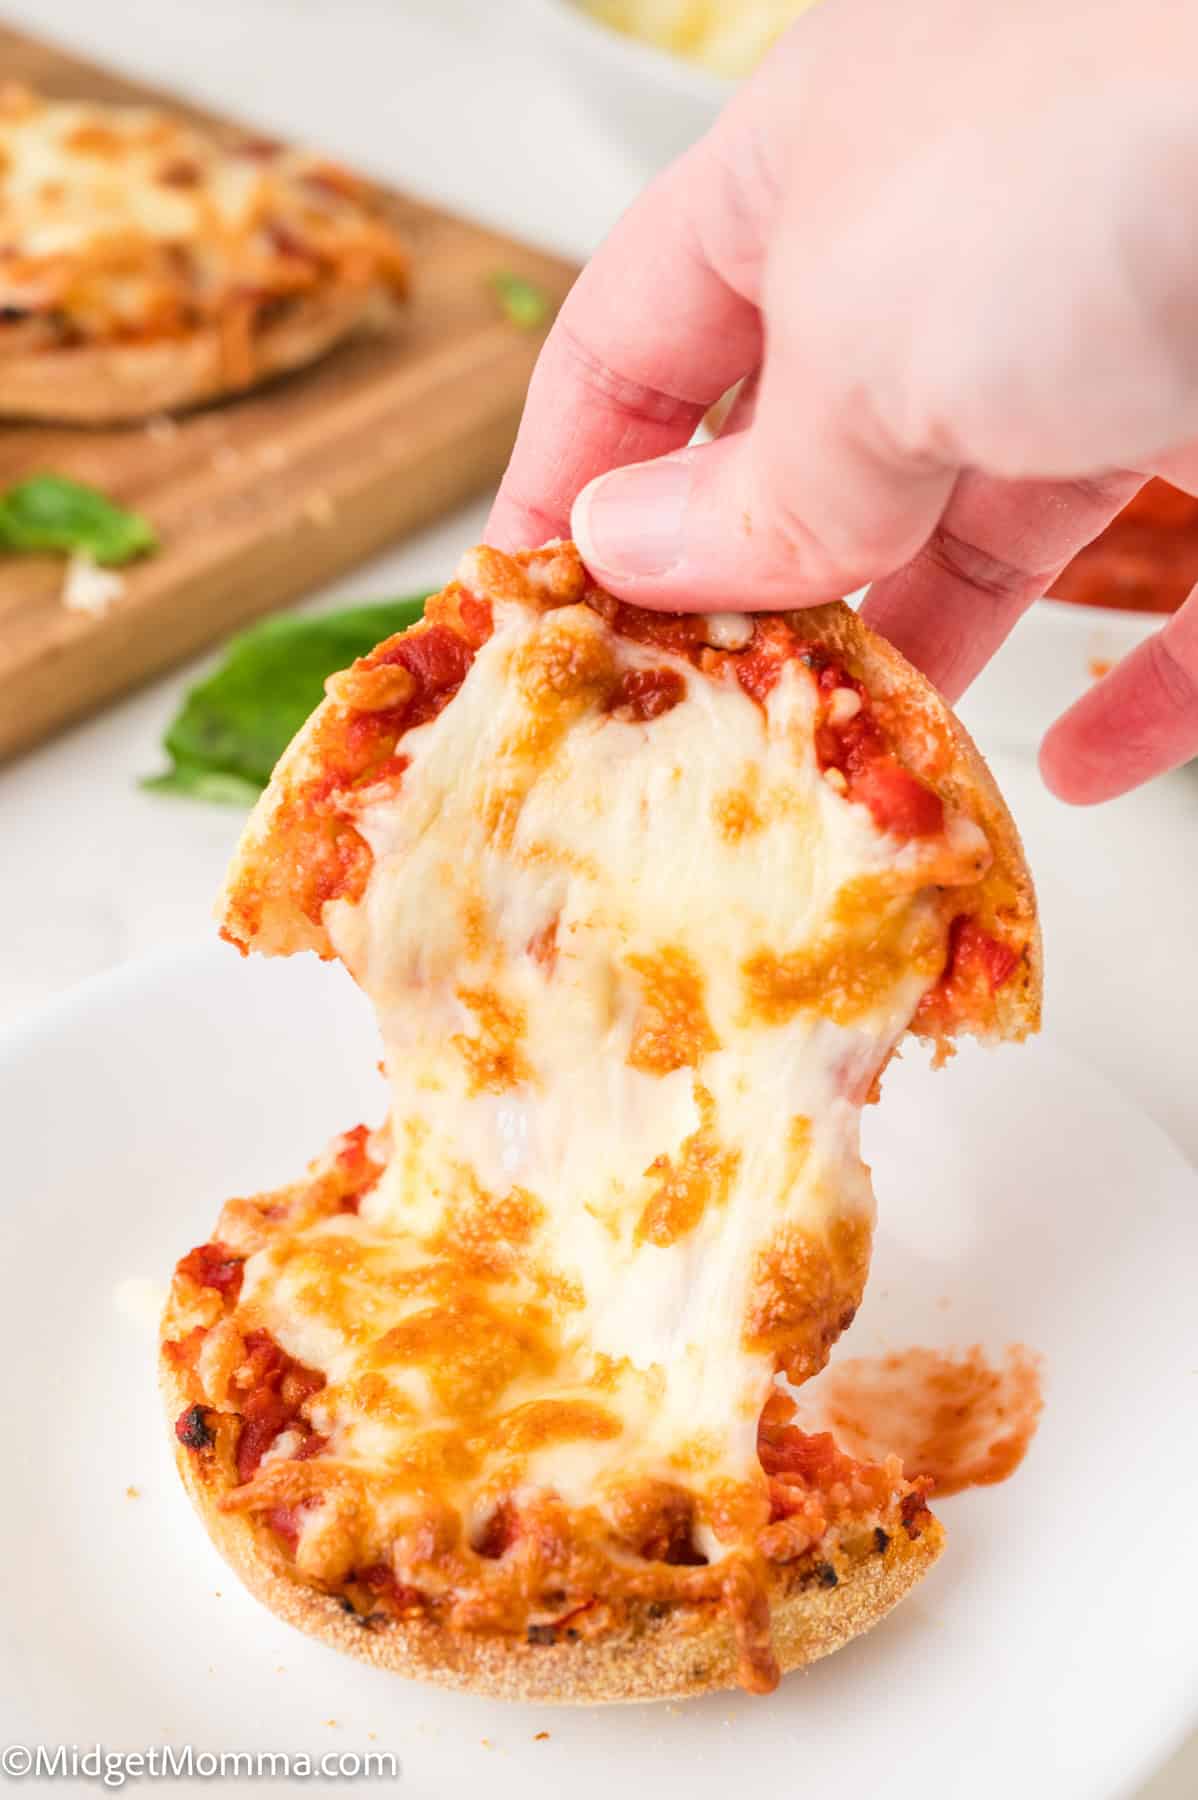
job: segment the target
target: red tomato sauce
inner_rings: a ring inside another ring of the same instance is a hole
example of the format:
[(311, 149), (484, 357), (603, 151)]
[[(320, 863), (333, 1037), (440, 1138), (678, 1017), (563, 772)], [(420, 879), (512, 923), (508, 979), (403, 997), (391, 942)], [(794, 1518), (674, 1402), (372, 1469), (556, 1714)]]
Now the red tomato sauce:
[(917, 1034), (950, 1033), (960, 1018), (985, 1018), (988, 1005), (1020, 965), (1021, 953), (990, 935), (971, 917), (962, 913), (951, 921), (946, 965), (936, 985), (921, 1000), (912, 1026)]
[(897, 1454), (908, 1478), (926, 1477), (939, 1495), (1006, 1480), (1020, 1466), (1037, 1428), (1043, 1405), (1039, 1357), (1022, 1344), (1009, 1347), (1002, 1362), (991, 1364), (979, 1346), (959, 1353), (917, 1347), (881, 1358), (856, 1358), (832, 1365), (824, 1379), (818, 1401), (820, 1412), (842, 1450), (854, 1457), (876, 1462)]
[[(837, 769), (844, 776), (848, 798), (866, 806), (880, 830), (902, 839), (935, 836), (944, 830), (944, 807), (937, 793), (910, 771), (894, 755), (873, 713), (869, 695), (862, 684), (817, 650), (807, 648), (802, 656), (815, 673), (824, 713), (816, 732), (816, 752), (822, 770)], [(848, 718), (838, 719), (834, 710), (837, 695), (856, 696), (857, 710)]]
[[(814, 1495), (828, 1505), (834, 1497), (854, 1496), (859, 1507), (871, 1503), (881, 1510), (897, 1492), (908, 1487), (908, 1479), (895, 1477), (893, 1465), (886, 1467), (887, 1451), (877, 1458), (863, 1458), (851, 1445), (839, 1443), (829, 1430), (809, 1431), (795, 1421), (795, 1400), (779, 1390), (770, 1395), (759, 1419), (757, 1445), (759, 1464), (770, 1479), (771, 1517), (785, 1518), (800, 1508), (805, 1497)], [(913, 1510), (922, 1511), (923, 1491), (917, 1478), (909, 1483), (916, 1490)]]
[(365, 668), (396, 664), (405, 668), (415, 681), (415, 692), (402, 710), (402, 727), (408, 730), (436, 716), (461, 685), (473, 660), (474, 646), (447, 625), (431, 624), (420, 630), (394, 638), (362, 660)]
[(606, 703), (606, 711), (625, 722), (647, 722), (673, 709), (685, 698), (686, 684), (680, 673), (673, 669), (663, 667), (655, 669), (628, 669), (619, 678)]
[(1163, 614), (1178, 610), (1198, 580), (1198, 499), (1158, 479), (1151, 479), (1093, 542), (1082, 549), (1055, 581), (1050, 596), (1057, 600), (1102, 607)]
[(216, 1289), (227, 1299), (236, 1300), (241, 1290), (245, 1258), (235, 1255), (225, 1246), (215, 1241), (193, 1248), (178, 1264), (178, 1273), (187, 1275), (199, 1285)]
[[(281, 1349), (265, 1331), (247, 1333), (245, 1344), (248, 1367), (244, 1380), (245, 1397), (237, 1402), (242, 1420), (236, 1455), (238, 1479), (245, 1483), (256, 1472), (266, 1451), (287, 1428), (298, 1425), (308, 1432), (299, 1416), (303, 1403), (325, 1385), (325, 1375), (304, 1367)], [(303, 1450), (312, 1455), (306, 1443)]]
[(296, 1551), (301, 1533), (303, 1517), (306, 1506), (302, 1505), (278, 1505), (267, 1510), (262, 1520), (277, 1536), (293, 1557)]
[[(803, 639), (787, 620), (778, 615), (756, 619), (752, 638), (743, 651), (713, 651), (705, 641), (706, 623), (699, 615), (654, 614), (602, 596), (591, 601), (619, 633), (635, 641), (671, 651), (711, 673), (730, 665), (743, 692), (762, 705), (776, 684), (787, 661), (797, 659), (812, 674), (819, 695), (820, 715), (816, 729), (816, 749), (821, 770), (838, 770), (848, 799), (866, 805), (879, 829), (903, 840), (937, 835), (944, 829), (944, 809), (937, 792), (904, 766), (892, 750), (874, 713), (867, 689), (821, 646)], [(652, 718), (682, 697), (680, 682), (676, 696), (664, 687), (669, 670), (631, 672), (622, 679), (621, 686), (640, 680), (652, 685), (654, 711), (648, 710), (650, 695), (629, 697), (646, 708), (631, 715)], [(829, 704), (836, 693), (855, 695), (857, 710), (848, 718)]]

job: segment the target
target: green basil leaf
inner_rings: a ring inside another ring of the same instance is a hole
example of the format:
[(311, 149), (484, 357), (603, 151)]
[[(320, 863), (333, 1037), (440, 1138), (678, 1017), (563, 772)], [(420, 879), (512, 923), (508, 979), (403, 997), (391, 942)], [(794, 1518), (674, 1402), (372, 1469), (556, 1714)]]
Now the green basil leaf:
[(509, 321), (522, 329), (532, 331), (542, 326), (550, 316), (552, 309), (550, 299), (542, 289), (526, 279), (510, 272), (500, 271), (490, 276), (490, 282)]
[[(323, 697), (324, 679), (421, 617), (426, 594), (317, 616), (285, 615), (268, 619), (230, 641), (221, 665), (188, 693), (180, 710), (166, 732), (163, 745), (171, 759), (171, 770), (148, 781), (154, 792), (186, 792), (203, 798), (251, 796), (265, 786), (280, 755)], [(230, 787), (220, 794), (199, 779), (200, 773), (242, 783), (243, 792)]]
[(119, 565), (155, 549), (158, 541), (154, 528), (140, 515), (117, 505), (100, 491), (65, 476), (41, 472), (24, 480), (0, 494), (0, 546), (15, 551), (39, 551), (84, 552), (103, 565)]
[(176, 763), (173, 767), (157, 775), (142, 778), (139, 785), (146, 791), (178, 795), (211, 803), (245, 808), (253, 805), (262, 790), (260, 784), (248, 781), (241, 776), (184, 763)]

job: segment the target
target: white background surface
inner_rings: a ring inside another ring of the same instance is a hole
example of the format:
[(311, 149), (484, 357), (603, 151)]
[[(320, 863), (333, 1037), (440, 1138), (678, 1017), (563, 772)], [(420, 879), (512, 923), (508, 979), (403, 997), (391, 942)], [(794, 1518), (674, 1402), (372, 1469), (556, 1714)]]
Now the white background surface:
[[(348, 159), (496, 225), (581, 257), (635, 192), (645, 172), (578, 111), (516, 4), (463, 0), (125, 0), (110, 8), (84, 0), (0, 0), (5, 17), (284, 132), (321, 141)], [(78, 979), (159, 944), (198, 939), (208, 932), (210, 903), (239, 823), (237, 814), (140, 794), (135, 777), (159, 766), (158, 740), (185, 686), (207, 662), (156, 684), (0, 773), (0, 1023)], [(1198, 1160), (1198, 930), (1198, 774), (1183, 773), (1099, 812), (1071, 812), (1046, 796), (1029, 761), (984, 742), (1022, 828), (1040, 887), (1048, 956), (1048, 1030), (1053, 1040), (1092, 1062), (1170, 1131), (1192, 1159)], [(365, 599), (438, 583), (482, 526), (481, 504), (356, 573), (338, 591)], [(1152, 1800), (1192, 1800), (1198, 1789), (1197, 1741), (1148, 1791)]]

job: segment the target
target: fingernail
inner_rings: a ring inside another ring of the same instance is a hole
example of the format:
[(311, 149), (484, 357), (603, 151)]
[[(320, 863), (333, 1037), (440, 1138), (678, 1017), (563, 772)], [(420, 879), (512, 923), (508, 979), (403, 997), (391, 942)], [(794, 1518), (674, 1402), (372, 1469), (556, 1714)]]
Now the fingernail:
[(583, 560), (612, 577), (650, 577), (663, 574), (679, 560), (682, 550), (683, 525), (691, 484), (691, 458), (673, 456), (613, 471), (592, 481), (576, 498), (570, 523)]

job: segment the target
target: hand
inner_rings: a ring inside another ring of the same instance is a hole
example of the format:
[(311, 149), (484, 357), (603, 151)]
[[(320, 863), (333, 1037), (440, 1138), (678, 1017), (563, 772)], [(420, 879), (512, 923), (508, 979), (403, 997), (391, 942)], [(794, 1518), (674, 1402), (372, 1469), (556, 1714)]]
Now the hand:
[[(639, 605), (684, 610), (804, 606), (874, 582), (864, 613), (955, 700), (1081, 544), (1093, 538), (1152, 471), (1198, 489), (1198, 128), (1188, 76), (1198, 53), (1198, 9), (1181, 0), (1003, 0), (822, 0), (734, 99), (712, 131), (647, 189), (587, 267), (561, 312), (533, 377), (520, 436), (488, 528), (491, 541), (514, 548), (573, 532), (596, 580)], [(1063, 798), (1091, 802), (1120, 792), (1198, 752), (1198, 603), (1195, 599), (1054, 725), (1041, 752), (1046, 779)], [(685, 448), (705, 409), (740, 380), (747, 384), (723, 432), (709, 447)]]

